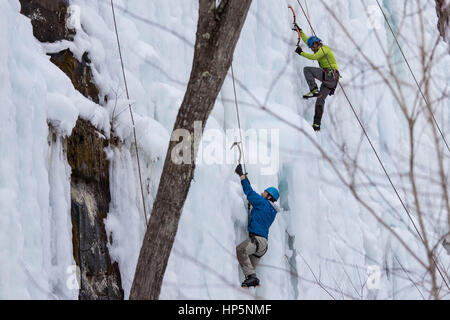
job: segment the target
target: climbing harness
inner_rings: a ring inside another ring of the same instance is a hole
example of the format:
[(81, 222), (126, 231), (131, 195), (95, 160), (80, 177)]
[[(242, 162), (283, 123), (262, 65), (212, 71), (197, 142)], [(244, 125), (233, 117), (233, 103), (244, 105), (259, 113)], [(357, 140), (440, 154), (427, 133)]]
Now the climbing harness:
[[(140, 186), (143, 207), (144, 213), (144, 219), (146, 226), (148, 226), (148, 222), (147, 218), (145, 202), (141, 173), (141, 169), (137, 144), (136, 130), (135, 125), (133, 113), (131, 103), (129, 103), (130, 114), (132, 122), (134, 138), (135, 149), (137, 161)], [(127, 96), (128, 101), (130, 101), (129, 93), (126, 78), (123, 60), (122, 56), (120, 43), (117, 26), (115, 13), (113, 0), (111, 0), (111, 5), (114, 25), (119, 54), (120, 59), (123, 78)]]
[[(372, 142), (353, 105), (348, 96), (341, 83), (339, 81), (339, 85), (345, 97), (363, 132), (381, 167), (389, 182), (402, 206), (414, 228), (419, 237), (424, 244), (425, 242), (423, 238), (409, 212), (405, 204), (399, 194), (397, 189), (393, 183), (391, 178), (385, 167)], [(450, 290), (449, 284), (448, 283), (433, 255), (432, 259), (435, 265), (447, 288)], [(313, 35), (317, 36), (316, 34), (310, 20), (307, 15), (302, 5), (299, 0), (297, 1), (307, 21), (311, 28)], [(327, 59), (329, 64), (331, 65), (325, 52), (324, 54)]]

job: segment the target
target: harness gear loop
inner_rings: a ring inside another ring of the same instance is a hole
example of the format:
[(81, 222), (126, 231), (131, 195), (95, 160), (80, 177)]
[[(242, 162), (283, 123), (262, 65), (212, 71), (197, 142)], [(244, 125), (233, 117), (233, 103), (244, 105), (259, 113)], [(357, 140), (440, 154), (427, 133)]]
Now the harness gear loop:
[[(339, 71), (334, 69), (330, 69), (324, 68), (326, 69), (321, 69), (323, 70), (322, 79), (322, 85), (330, 90), (329, 96), (333, 96), (338, 85), (338, 82), (341, 77)], [(332, 87), (327, 86), (325, 82), (327, 81), (326, 79), (326, 75), (328, 75), (328, 77), (332, 77), (335, 81), (336, 79), (336, 85)]]

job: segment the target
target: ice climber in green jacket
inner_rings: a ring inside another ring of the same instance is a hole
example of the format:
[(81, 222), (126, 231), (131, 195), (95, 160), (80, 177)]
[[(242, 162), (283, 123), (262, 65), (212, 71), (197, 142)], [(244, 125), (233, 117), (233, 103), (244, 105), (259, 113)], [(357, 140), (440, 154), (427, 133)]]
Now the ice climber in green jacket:
[[(309, 92), (302, 97), (306, 99), (317, 97), (315, 107), (315, 111), (313, 127), (314, 131), (319, 131), (324, 110), (325, 100), (328, 95), (333, 95), (339, 80), (339, 69), (334, 55), (330, 47), (323, 45), (321, 39), (315, 36), (308, 37), (302, 30), (301, 28), (296, 25), (294, 26), (300, 31), (300, 35), (302, 39), (314, 53), (313, 54), (304, 52), (299, 44), (294, 52), (298, 53), (301, 56), (311, 60), (317, 60), (319, 64), (320, 68), (314, 67), (304, 67), (304, 75), (309, 87), (310, 92)], [(316, 81), (316, 79), (322, 82), (321, 86), (319, 91)]]

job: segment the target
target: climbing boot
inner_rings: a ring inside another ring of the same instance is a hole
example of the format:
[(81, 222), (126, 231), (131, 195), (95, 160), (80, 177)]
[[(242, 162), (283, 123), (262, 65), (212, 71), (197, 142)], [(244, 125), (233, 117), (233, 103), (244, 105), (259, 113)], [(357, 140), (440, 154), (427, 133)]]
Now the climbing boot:
[(309, 99), (314, 97), (318, 97), (319, 96), (319, 92), (317, 88), (316, 88), (312, 90), (311, 91), (304, 95), (303, 96), (304, 99)]
[(316, 131), (320, 131), (320, 124), (313, 124), (312, 126), (315, 132)]
[(259, 286), (259, 280), (256, 276), (256, 274), (251, 274), (253, 275), (249, 275), (242, 284), (241, 287), (247, 287), (247, 288), (251, 287), (255, 287)]

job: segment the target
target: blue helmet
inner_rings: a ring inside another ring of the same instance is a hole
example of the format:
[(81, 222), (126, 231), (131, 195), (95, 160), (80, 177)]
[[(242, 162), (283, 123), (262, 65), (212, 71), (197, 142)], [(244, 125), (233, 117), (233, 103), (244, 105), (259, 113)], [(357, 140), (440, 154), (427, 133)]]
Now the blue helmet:
[(279, 192), (276, 188), (272, 187), (270, 187), (265, 190), (265, 191), (271, 195), (274, 199), (276, 202), (279, 198)]
[(307, 43), (308, 47), (310, 48), (312, 47), (314, 43), (320, 42), (323, 41), (319, 38), (315, 36), (312, 36), (308, 38)]

